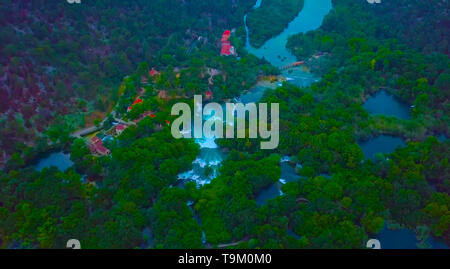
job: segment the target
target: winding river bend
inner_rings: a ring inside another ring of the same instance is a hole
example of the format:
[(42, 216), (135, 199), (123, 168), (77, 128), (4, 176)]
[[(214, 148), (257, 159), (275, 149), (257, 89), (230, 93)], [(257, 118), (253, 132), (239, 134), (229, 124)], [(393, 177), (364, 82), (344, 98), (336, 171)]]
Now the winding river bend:
[[(255, 48), (251, 46), (249, 32), (247, 25), (247, 14), (244, 18), (247, 38), (246, 43), (246, 48), (249, 53), (253, 54), (259, 58), (263, 58), (278, 68), (297, 61), (296, 57), (286, 48), (286, 46), (289, 36), (300, 33), (306, 33), (306, 32), (318, 29), (321, 25), (325, 16), (329, 13), (332, 8), (332, 0), (306, 0), (303, 8), (294, 20), (290, 22), (286, 29), (282, 33), (277, 36), (272, 38), (259, 48)], [(298, 86), (308, 86), (313, 83), (318, 81), (320, 79), (309, 73), (304, 71), (302, 67), (298, 67), (291, 69), (282, 71), (282, 74), (289, 82)], [(261, 4), (261, 0), (258, 0), (254, 8), (258, 8)], [(251, 100), (254, 102), (259, 100)]]
[[(331, 0), (306, 0), (303, 8), (296, 17), (283, 32), (267, 41), (261, 48), (257, 49), (252, 47), (249, 40), (249, 33), (247, 25), (247, 15), (243, 16), (247, 35), (246, 46), (247, 51), (253, 54), (259, 58), (264, 58), (273, 65), (277, 67), (281, 67), (285, 65), (296, 61), (296, 57), (287, 50), (286, 46), (289, 36), (291, 35), (314, 30), (320, 27), (324, 18), (332, 8)], [(192, 180), (196, 182), (198, 186), (209, 184), (211, 180), (218, 176), (218, 171), (224, 158), (222, 151), (217, 145), (214, 138), (203, 138), (195, 140), (200, 147), (200, 154), (193, 163), (193, 169), (178, 176), (179, 179), (185, 181)], [(320, 80), (318, 78), (309, 73), (304, 71), (300, 66), (292, 69), (283, 71), (282, 74), (289, 82), (299, 86), (307, 86)], [(237, 98), (238, 101), (243, 103), (258, 102), (262, 97), (266, 90), (276, 88), (279, 84), (266, 82), (255, 85), (251, 90)], [(256, 199), (262, 203), (267, 200), (275, 197), (280, 194), (280, 188), (281, 184), (276, 184), (267, 191), (263, 191), (261, 195)], [(257, 0), (254, 9), (259, 8), (263, 0)]]

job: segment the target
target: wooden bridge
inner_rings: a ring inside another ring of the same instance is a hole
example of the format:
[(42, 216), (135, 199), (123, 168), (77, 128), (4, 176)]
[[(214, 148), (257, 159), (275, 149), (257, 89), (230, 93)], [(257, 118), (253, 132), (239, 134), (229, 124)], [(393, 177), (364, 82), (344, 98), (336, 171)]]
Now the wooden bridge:
[(280, 67), (280, 70), (285, 70), (299, 66), (304, 65), (304, 61), (300, 61), (296, 62), (286, 65), (282, 67)]

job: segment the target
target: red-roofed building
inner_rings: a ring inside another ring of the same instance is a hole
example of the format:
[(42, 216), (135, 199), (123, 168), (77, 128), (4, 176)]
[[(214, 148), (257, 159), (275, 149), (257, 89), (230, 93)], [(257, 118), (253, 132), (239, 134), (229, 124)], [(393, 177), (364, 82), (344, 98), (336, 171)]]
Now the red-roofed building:
[(226, 55), (228, 56), (233, 54), (234, 55), (235, 53), (234, 48), (231, 44), (229, 40), (230, 34), (231, 36), (231, 31), (227, 30), (225, 30), (222, 36), (221, 41), (221, 50), (220, 55)]
[(229, 42), (227, 41), (228, 42), (224, 42), (223, 41), (221, 50), (220, 55), (222, 55), (220, 56), (225, 55), (229, 56), (231, 53), (231, 46)]
[(92, 154), (95, 154), (105, 156), (110, 154), (110, 151), (106, 148), (103, 145), (103, 141), (99, 138), (96, 136), (94, 136), (91, 140), (89, 144), (89, 148), (90, 148)]
[(149, 111), (147, 111), (143, 113), (142, 117), (147, 117), (148, 116), (152, 118), (155, 118), (156, 116), (153, 112)]
[(159, 90), (158, 97), (158, 98), (163, 99), (168, 99), (167, 91), (163, 90), (161, 90), (160, 92)]
[(115, 129), (116, 130), (116, 134), (119, 135), (127, 128), (128, 128), (128, 126), (123, 124), (118, 124)]

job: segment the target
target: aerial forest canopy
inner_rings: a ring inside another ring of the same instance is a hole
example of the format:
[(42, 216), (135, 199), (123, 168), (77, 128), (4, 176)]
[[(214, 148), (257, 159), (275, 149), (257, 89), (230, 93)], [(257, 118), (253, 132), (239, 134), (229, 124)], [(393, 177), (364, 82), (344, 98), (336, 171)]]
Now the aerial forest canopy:
[[(187, 1), (171, 0), (158, 0), (154, 1), (138, 0), (127, 1), (113, 0), (86, 0), (80, 5), (70, 5), (64, 0), (45, 0), (21, 1), (5, 0), (0, 3), (0, 69), (3, 78), (0, 82), (0, 130), (0, 146), (8, 155), (40, 137), (48, 128), (50, 124), (60, 122), (60, 115), (71, 115), (63, 121), (71, 121), (70, 129), (84, 124), (84, 120), (92, 123), (92, 118), (110, 110), (117, 98), (117, 90), (123, 78), (134, 71), (140, 62), (145, 61), (159, 70), (168, 66), (184, 66), (191, 48), (203, 47), (203, 51), (215, 48), (217, 40), (223, 30), (241, 26), (243, 16), (254, 3), (250, 0), (221, 0), (213, 1), (191, 0)], [(93, 116), (85, 118), (80, 112), (89, 113), (96, 112)], [(194, 43), (199, 37), (203, 37), (202, 41)]]

